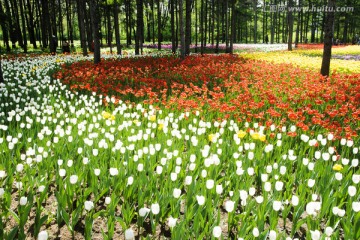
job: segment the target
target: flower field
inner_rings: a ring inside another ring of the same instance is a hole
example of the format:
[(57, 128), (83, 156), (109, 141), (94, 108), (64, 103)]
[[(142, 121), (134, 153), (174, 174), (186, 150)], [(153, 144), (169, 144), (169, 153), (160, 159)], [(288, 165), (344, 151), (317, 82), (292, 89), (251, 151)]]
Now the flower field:
[(0, 239), (133, 239), (137, 238), (190, 239), (360, 239), (359, 151), (360, 77), (358, 73), (344, 74), (334, 73), (327, 80), (311, 69), (304, 70), (289, 64), (280, 64), (228, 55), (190, 56), (183, 60), (173, 56), (112, 59), (111, 55), (95, 66), (86, 58), (68, 55), (55, 57), (41, 56), (2, 60), (5, 82), (0, 88)]
[[(263, 52), (249, 53), (243, 53), (242, 56), (253, 59), (259, 59), (274, 63), (281, 64), (285, 64), (290, 62), (294, 65), (302, 68), (314, 70), (320, 73), (320, 69), (322, 61), (322, 55), (323, 51), (322, 46), (309, 44), (310, 45), (300, 45), (298, 49), (290, 52), (288, 51), (275, 51), (268, 53)], [(353, 46), (335, 46), (332, 50), (331, 71), (335, 71), (338, 73), (360, 73), (359, 62), (360, 50), (360, 46), (357, 45)]]

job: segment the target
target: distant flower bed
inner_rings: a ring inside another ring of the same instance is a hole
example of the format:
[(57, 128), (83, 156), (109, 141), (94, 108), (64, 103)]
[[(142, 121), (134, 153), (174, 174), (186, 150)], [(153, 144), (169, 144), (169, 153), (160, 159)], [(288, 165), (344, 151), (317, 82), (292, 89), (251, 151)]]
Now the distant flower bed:
[[(320, 72), (321, 65), (322, 61), (322, 50), (295, 50), (293, 51), (279, 51), (267, 53), (260, 52), (250, 53), (241, 53), (241, 56), (251, 59), (265, 60), (265, 61), (279, 64), (283, 64), (290, 63), (301, 68), (306, 69), (311, 69), (315, 71)], [(333, 58), (331, 61), (330, 70), (339, 73), (360, 73), (359, 62), (354, 59), (339, 59)], [(337, 48), (333, 50), (336, 52)]]
[(270, 64), (263, 61), (245, 60), (240, 57), (228, 55), (205, 55), (203, 56), (190, 56), (184, 60), (174, 57), (151, 58), (147, 57), (105, 61), (95, 66), (90, 62), (80, 62), (65, 66), (54, 76), (75, 90), (86, 90), (122, 100), (131, 102), (141, 100), (151, 104), (162, 103), (168, 108), (189, 110), (206, 108), (209, 112), (216, 112), (223, 116), (231, 116), (244, 121), (254, 118), (261, 122), (269, 124), (273, 122), (279, 124), (290, 121), (307, 131), (317, 126), (321, 126), (329, 131), (337, 134), (344, 133), (348, 136), (357, 135), (359, 118), (360, 88), (359, 74), (345, 76), (334, 74), (330, 80), (325, 80), (318, 74), (312, 71), (305, 71), (288, 64)]

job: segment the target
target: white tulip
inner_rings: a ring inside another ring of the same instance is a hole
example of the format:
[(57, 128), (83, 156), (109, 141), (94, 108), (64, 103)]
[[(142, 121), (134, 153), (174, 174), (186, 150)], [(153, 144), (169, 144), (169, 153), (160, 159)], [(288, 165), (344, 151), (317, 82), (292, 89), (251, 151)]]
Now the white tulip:
[(358, 184), (360, 181), (360, 174), (355, 174), (352, 176), (352, 180), (354, 184)]
[(252, 232), (252, 233), (254, 237), (258, 237), (260, 233), (259, 232), (258, 228), (256, 227), (255, 227)]
[(220, 195), (221, 193), (222, 195), (223, 189), (223, 188), (221, 184), (217, 185), (216, 186), (216, 193)]
[(276, 240), (277, 234), (274, 230), (270, 230), (269, 235), (269, 239), (272, 240)]
[(23, 206), (27, 204), (27, 197), (22, 196), (20, 199), (20, 205)]
[(150, 211), (150, 209), (145, 207), (140, 209), (139, 210), (139, 216), (141, 217), (145, 217)]
[(127, 184), (129, 186), (133, 184), (134, 180), (133, 176), (129, 176), (131, 177), (128, 177)]
[(85, 210), (89, 211), (93, 209), (94, 207), (94, 203), (91, 201), (85, 201), (84, 206)]
[(37, 239), (38, 240), (47, 240), (48, 239), (48, 235), (47, 231), (43, 231), (39, 232)]
[(185, 179), (185, 185), (190, 185), (192, 182), (192, 176), (186, 176)]
[(275, 211), (279, 211), (281, 209), (282, 205), (281, 201), (274, 201), (273, 204), (273, 208)]
[(220, 237), (222, 233), (221, 227), (220, 226), (216, 226), (214, 227), (212, 232), (214, 237), (216, 238), (220, 238)]
[(179, 198), (181, 195), (181, 189), (179, 189), (175, 188), (173, 191), (173, 197), (175, 198)]
[(119, 172), (117, 168), (110, 168), (109, 171), (111, 176), (115, 176), (118, 175)]
[(210, 190), (211, 189), (214, 187), (214, 180), (210, 179), (209, 178), (206, 182), (206, 188)]
[(70, 176), (70, 182), (71, 184), (75, 184), (78, 180), (78, 176), (77, 175), (74, 175)]
[(232, 212), (234, 210), (235, 202), (233, 201), (229, 200), (225, 202), (225, 210), (228, 212)]
[(325, 229), (325, 233), (329, 238), (331, 236), (333, 232), (333, 228), (331, 227), (326, 227)]
[(160, 207), (158, 203), (154, 203), (156, 204), (152, 204), (151, 207), (151, 212), (155, 215), (159, 214), (160, 210)]
[(4, 170), (0, 170), (0, 178), (4, 178), (6, 176), (6, 172)]
[(64, 177), (66, 174), (66, 170), (64, 169), (59, 169), (59, 175), (60, 177)]
[(275, 184), (275, 189), (278, 191), (282, 191), (284, 184), (283, 182), (279, 181), (278, 180)]
[(256, 202), (259, 204), (261, 204), (262, 203), (264, 199), (263, 196), (259, 196), (255, 197)]
[(177, 222), (177, 218), (172, 218), (171, 215), (168, 219), (168, 226), (171, 228), (175, 227), (175, 226)]
[(299, 197), (295, 195), (293, 195), (291, 200), (291, 204), (294, 206), (297, 206), (299, 203)]
[(100, 169), (94, 169), (94, 174), (97, 176), (101, 175), (100, 174)]
[(133, 231), (130, 227), (129, 229), (126, 229), (125, 232), (125, 240), (134, 240), (135, 238), (134, 232)]
[(315, 180), (313, 179), (308, 179), (308, 187), (312, 188), (315, 184)]
[(352, 202), (352, 207), (353, 211), (358, 212), (360, 211), (360, 202)]
[(271, 191), (271, 183), (269, 182), (265, 182), (264, 186), (264, 190), (267, 192)]
[(319, 240), (321, 238), (321, 234), (318, 230), (312, 231), (310, 230), (311, 235), (311, 239), (314, 240)]
[(196, 197), (197, 201), (200, 206), (203, 205), (204, 205), (205, 201), (205, 197), (204, 196), (200, 196), (196, 195)]
[(355, 186), (349, 186), (348, 189), (348, 193), (351, 197), (355, 196), (357, 191)]
[(106, 197), (105, 200), (105, 204), (108, 205), (111, 203), (111, 198), (110, 197)]

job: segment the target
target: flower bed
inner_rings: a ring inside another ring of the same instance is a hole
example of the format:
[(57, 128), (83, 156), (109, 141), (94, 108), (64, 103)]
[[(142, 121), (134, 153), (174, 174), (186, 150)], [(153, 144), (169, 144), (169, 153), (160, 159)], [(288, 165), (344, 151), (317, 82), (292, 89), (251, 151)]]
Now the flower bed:
[[(358, 239), (360, 234), (358, 226), (360, 217), (359, 186), (360, 181), (358, 123), (355, 119), (359, 104), (358, 91), (352, 87), (359, 87), (359, 76), (334, 74), (328, 80), (311, 71), (304, 71), (289, 65), (280, 65), (228, 56), (190, 57), (182, 61), (174, 57), (109, 60), (94, 66), (81, 57), (66, 56), (57, 58), (49, 57), (25, 58), (21, 60), (3, 61), (5, 84), (0, 86), (0, 238), (77, 239), (131, 239), (135, 237), (186, 239), (200, 238), (251, 239), (305, 239)], [(59, 80), (48, 77), (65, 62), (61, 69), (56, 75)]]

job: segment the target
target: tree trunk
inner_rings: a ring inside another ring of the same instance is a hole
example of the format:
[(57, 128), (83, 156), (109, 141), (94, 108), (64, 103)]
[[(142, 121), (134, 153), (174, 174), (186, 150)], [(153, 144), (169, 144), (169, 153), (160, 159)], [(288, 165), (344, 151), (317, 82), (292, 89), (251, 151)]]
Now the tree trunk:
[(192, 4), (192, 0), (186, 0), (186, 24), (185, 29), (186, 27), (185, 34), (185, 54), (188, 55), (190, 54), (191, 35), (191, 20)]
[[(29, 15), (29, 19), (25, 18), (27, 19), (27, 31), (28, 29), (30, 43), (33, 44), (34, 49), (37, 49), (37, 46), (35, 34), (34, 14), (34, 9), (35, 8), (31, 7), (31, 3), (30, 0), (24, 0), (26, 1), (27, 9), (29, 11), (27, 11)], [(26, 13), (25, 15), (26, 16)]]
[[(328, 76), (330, 72), (330, 65), (331, 53), (333, 37), (334, 16), (334, 11), (329, 11), (327, 13), (325, 27), (324, 46), (322, 62), (321, 69), (321, 75), (326, 76)], [(328, 0), (328, 9), (332, 9), (334, 10), (336, 0)]]
[(17, 34), (17, 39), (19, 43), (19, 46), (23, 47), (24, 42), (23, 41), (23, 34), (21, 30), (20, 24), (20, 20), (18, 4), (18, 0), (12, 0), (11, 2), (12, 6), (11, 11), (12, 9), (12, 15), (15, 20), (14, 24), (15, 30), (16, 36)]
[[(275, 37), (275, 33), (276, 17), (276, 12), (271, 12), (270, 15), (271, 28), (270, 43), (273, 44), (274, 44)], [(275, 2), (275, 6), (277, 4), (276, 0)]]
[[(288, 50), (291, 51), (292, 51), (292, 47), (293, 31), (293, 13), (290, 11), (288, 11), (288, 22), (287, 20), (288, 24)], [(289, 8), (290, 8), (294, 5), (293, 4), (292, 0), (289, 0), (288, 3)]]
[(161, 33), (162, 35), (161, 30), (161, 13), (160, 0), (157, 0), (157, 19), (158, 35), (157, 33), (158, 37), (158, 50), (161, 50), (161, 46), (162, 38)]
[(174, 3), (175, 7), (175, 34), (176, 32), (175, 37), (176, 49), (178, 49), (179, 43), (179, 11), (178, 7), (179, 3), (179, 0), (175, 0), (175, 5)]
[(200, 38), (201, 46), (200, 50), (201, 54), (204, 54), (204, 46), (205, 48), (204, 43), (204, 0), (201, 0), (200, 18)]
[(11, 49), (10, 48), (8, 30), (8, 19), (3, 9), (2, 4), (0, 4), (0, 16), (4, 16), (0, 19), (1, 21), (1, 23), (0, 24), (2, 29), (3, 35), (3, 39), (5, 43), (6, 47), (6, 51), (9, 52), (10, 52)]
[(136, 0), (137, 10), (137, 22), (136, 35), (135, 54), (135, 55), (139, 55), (140, 54), (140, 50), (142, 50), (143, 38), (143, 0)]
[(216, 13), (217, 27), (216, 25), (217, 29), (216, 42), (215, 53), (219, 53), (219, 49), (220, 35), (220, 9), (221, 5), (220, 4), (220, 0), (217, 0), (217, 6)]
[(184, 58), (185, 56), (185, 39), (184, 22), (183, 5), (183, 0), (178, 0), (179, 6), (179, 15), (180, 33), (180, 38), (181, 50), (180, 48), (181, 57)]
[(106, 19), (107, 17), (107, 26), (108, 24), (107, 32), (107, 43), (110, 48), (110, 52), (112, 53), (112, 34), (113, 36), (112, 29), (111, 13), (110, 10), (111, 10), (109, 5), (107, 5), (106, 8), (107, 14)]
[[(15, 33), (13, 24), (12, 19), (9, 3), (8, 1), (5, 1), (6, 17), (6, 19), (8, 23), (8, 25), (6, 25), (10, 34), (10, 40), (12, 43), (12, 47), (15, 47), (16, 37), (16, 33)], [(2, 20), (1, 25), (5, 24), (5, 21), (3, 21)]]
[(152, 33), (152, 39), (154, 46), (155, 44), (155, 22), (154, 7), (154, 0), (152, 0), (150, 1), (151, 17)]
[(86, 35), (84, 19), (85, 15), (84, 12), (84, 8), (82, 4), (84, 2), (80, 0), (77, 0), (77, 4), (78, 20), (79, 29), (80, 33), (80, 37), (81, 45), (83, 56), (87, 56), (88, 54), (87, 50)]
[(114, 23), (116, 44), (117, 50), (117, 54), (120, 55), (122, 54), (121, 51), (122, 50), (121, 47), (120, 32), (119, 25), (119, 7), (117, 1), (114, 1)]
[(25, 33), (23, 35), (23, 47), (24, 53), (27, 53), (27, 42), (26, 25), (24, 9), (24, 4), (23, 0), (20, 0), (20, 13), (22, 21), (22, 25), (23, 31), (21, 32)]
[(125, 4), (126, 22), (126, 34), (127, 44), (128, 48), (132, 43), (132, 38), (131, 40), (132, 33), (131, 35), (132, 25), (132, 13), (131, 0), (125, 0)]
[(99, 9), (97, 0), (90, 0), (90, 7), (92, 28), (94, 45), (94, 64), (96, 64), (100, 63), (101, 59), (100, 50), (100, 41), (99, 22), (99, 17), (100, 19), (99, 13)]
[(230, 50), (229, 45), (229, 18), (228, 5), (228, 1), (230, 0), (225, 0), (225, 39), (226, 49), (226, 53), (229, 53)]
[(71, 12), (72, 8), (70, 0), (66, 0), (65, 5), (66, 3), (66, 15), (67, 25), (68, 35), (68, 39), (69, 39), (71, 43), (71, 47), (74, 47), (74, 44), (73, 39), (74, 41), (73, 32), (73, 26)]
[(170, 0), (170, 5), (171, 9), (170, 13), (171, 17), (171, 33), (172, 49), (172, 53), (175, 54), (176, 52), (176, 45), (175, 40), (176, 40), (175, 23), (175, 0)]
[[(295, 48), (299, 47), (298, 46), (299, 41), (300, 25), (301, 21), (300, 16), (302, 11), (299, 11), (297, 15), (297, 24), (296, 29), (295, 44)], [(299, 5), (303, 4), (301, 2), (301, 0), (299, 1)]]
[(256, 45), (257, 41), (257, 4), (258, 4), (257, 0), (253, 0), (253, 4), (254, 16), (254, 42)]
[(197, 2), (196, 0), (194, 4), (195, 12), (195, 53), (199, 52), (198, 51), (198, 9)]
[(235, 31), (236, 25), (235, 26), (236, 20), (235, 8), (236, 0), (231, 0), (231, 28), (230, 45), (230, 54), (233, 54), (233, 43), (235, 35)]
[(208, 0), (205, 0), (204, 13), (204, 27), (203, 32), (204, 30), (204, 46), (205, 48), (207, 43), (207, 39), (208, 23)]

